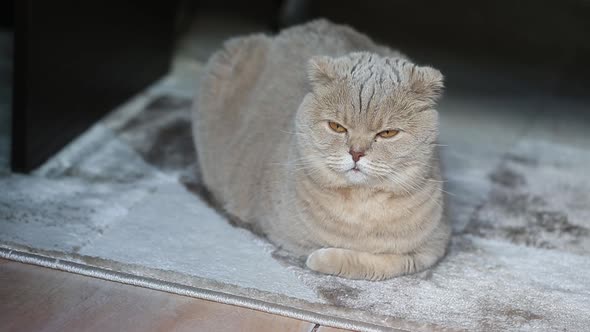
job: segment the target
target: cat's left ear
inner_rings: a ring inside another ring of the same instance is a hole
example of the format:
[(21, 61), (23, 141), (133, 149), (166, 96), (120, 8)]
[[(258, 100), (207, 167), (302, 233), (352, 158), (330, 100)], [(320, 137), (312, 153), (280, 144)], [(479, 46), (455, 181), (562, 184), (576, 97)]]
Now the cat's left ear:
[(410, 71), (410, 88), (417, 97), (427, 102), (435, 103), (441, 96), (444, 86), (444, 77), (440, 71), (431, 67), (425, 66), (414, 66)]
[(335, 66), (333, 59), (327, 56), (314, 56), (309, 60), (308, 65), (308, 77), (314, 89), (327, 86), (337, 78), (337, 74)]

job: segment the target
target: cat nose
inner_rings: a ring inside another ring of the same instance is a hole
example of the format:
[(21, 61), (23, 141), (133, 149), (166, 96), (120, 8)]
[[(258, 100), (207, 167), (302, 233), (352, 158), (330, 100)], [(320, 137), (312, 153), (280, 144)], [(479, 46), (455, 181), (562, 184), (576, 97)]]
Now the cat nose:
[(364, 151), (356, 151), (351, 148), (349, 152), (351, 155), (354, 162), (358, 162), (359, 161), (361, 157), (365, 155)]

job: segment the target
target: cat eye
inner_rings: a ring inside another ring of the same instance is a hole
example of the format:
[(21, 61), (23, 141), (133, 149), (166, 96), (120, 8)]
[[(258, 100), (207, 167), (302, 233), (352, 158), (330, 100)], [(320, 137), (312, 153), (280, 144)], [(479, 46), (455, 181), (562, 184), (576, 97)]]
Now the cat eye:
[(329, 124), (330, 128), (334, 131), (338, 133), (343, 133), (347, 131), (348, 130), (341, 125), (335, 122), (331, 122), (331, 121), (327, 124)]
[(379, 136), (383, 138), (390, 138), (396, 136), (399, 132), (399, 130), (386, 130), (376, 134)]

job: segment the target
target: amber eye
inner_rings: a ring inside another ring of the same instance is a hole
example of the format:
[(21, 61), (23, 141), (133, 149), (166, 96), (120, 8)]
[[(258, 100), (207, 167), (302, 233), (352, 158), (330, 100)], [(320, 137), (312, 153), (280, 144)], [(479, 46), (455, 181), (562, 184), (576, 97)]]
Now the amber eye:
[(399, 130), (386, 130), (381, 132), (377, 135), (383, 138), (390, 138), (396, 136), (399, 132)]
[(339, 124), (335, 122), (329, 122), (329, 125), (331, 129), (338, 133), (343, 133), (347, 131), (348, 130)]

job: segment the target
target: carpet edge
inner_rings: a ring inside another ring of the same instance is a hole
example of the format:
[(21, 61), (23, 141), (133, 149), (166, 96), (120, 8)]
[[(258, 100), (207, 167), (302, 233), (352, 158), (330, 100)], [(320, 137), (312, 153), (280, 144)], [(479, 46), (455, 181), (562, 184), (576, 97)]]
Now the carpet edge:
[(66, 260), (34, 254), (0, 246), (0, 258), (77, 274), (139, 287), (161, 291), (230, 305), (234, 305), (277, 315), (311, 322), (337, 328), (362, 331), (397, 331), (406, 332), (410, 330), (398, 329), (334, 317), (313, 312), (258, 300), (211, 290), (164, 281), (156, 279), (137, 276), (127, 273), (109, 270), (77, 263)]

